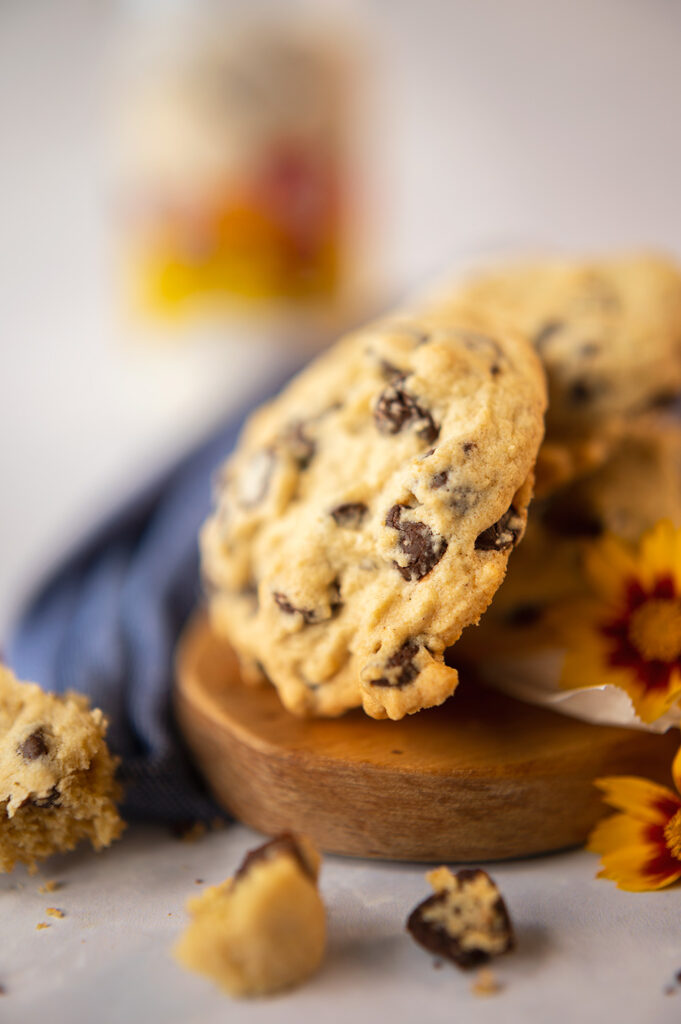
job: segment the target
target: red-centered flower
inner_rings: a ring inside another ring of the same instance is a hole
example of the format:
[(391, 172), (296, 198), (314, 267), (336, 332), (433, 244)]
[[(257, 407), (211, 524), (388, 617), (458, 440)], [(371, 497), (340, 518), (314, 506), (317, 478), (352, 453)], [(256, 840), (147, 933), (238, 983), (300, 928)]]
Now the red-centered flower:
[(644, 534), (635, 548), (610, 535), (593, 545), (585, 557), (585, 570), (594, 595), (562, 611), (560, 629), (567, 648), (560, 685), (570, 689), (611, 684), (627, 691), (637, 714), (644, 723), (653, 722), (671, 708), (681, 697), (681, 531), (664, 520)]
[[(666, 887), (681, 878), (681, 797), (668, 788), (637, 777), (608, 777), (596, 780), (596, 784), (604, 793), (604, 800), (620, 812), (599, 823), (591, 833), (587, 845), (588, 849), (601, 855), (602, 869), (597, 876), (615, 881), (619, 888), (630, 891), (646, 891)], [(681, 748), (675, 758), (672, 771), (676, 787), (681, 793)]]

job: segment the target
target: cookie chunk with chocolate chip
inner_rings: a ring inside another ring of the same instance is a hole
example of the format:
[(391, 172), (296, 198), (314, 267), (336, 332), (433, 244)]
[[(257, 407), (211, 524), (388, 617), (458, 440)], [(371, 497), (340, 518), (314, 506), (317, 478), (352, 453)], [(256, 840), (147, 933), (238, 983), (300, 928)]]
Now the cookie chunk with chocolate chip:
[(513, 927), (505, 904), (496, 885), (487, 873), (480, 869), (464, 869), (454, 874), (444, 866), (431, 872), (426, 876), (435, 893), (416, 907), (408, 918), (407, 928), (415, 941), (434, 954), (448, 960), (462, 968), (474, 967), (512, 949), (514, 945)]
[(245, 665), (259, 664), (289, 710), (299, 714), (336, 715), (358, 705), (375, 718), (397, 718), (443, 702), (456, 688), (458, 674), (444, 663), (444, 651), (484, 611), (504, 577), (509, 556), (522, 537), (532, 486), (533, 467), (542, 434), (545, 388), (540, 362), (528, 341), (511, 331), (490, 329), (479, 317), (462, 314), (451, 318), (388, 317), (346, 337), (304, 370), (279, 397), (250, 417), (234, 454), (220, 473), (215, 511), (201, 533), (202, 563), (213, 627), (230, 641)]
[(248, 854), (233, 878), (207, 890), (187, 905), (193, 919), (175, 947), (175, 956), (183, 966), (208, 976), (227, 992), (235, 997), (251, 997), (268, 995), (300, 984), (318, 968), (323, 958), (326, 940), (326, 913), (317, 885), (320, 858), (307, 839), (289, 834), (282, 834)]
[(115, 803), (120, 794), (114, 776), (116, 764), (105, 743), (106, 721), (100, 710), (91, 710), (85, 697), (78, 695), (57, 696), (44, 692), (36, 684), (18, 682), (8, 669), (0, 664), (0, 871), (11, 871), (17, 861), (34, 870), (37, 862), (56, 852), (71, 850), (83, 839), (89, 839), (96, 850), (107, 846), (120, 835), (124, 827)]

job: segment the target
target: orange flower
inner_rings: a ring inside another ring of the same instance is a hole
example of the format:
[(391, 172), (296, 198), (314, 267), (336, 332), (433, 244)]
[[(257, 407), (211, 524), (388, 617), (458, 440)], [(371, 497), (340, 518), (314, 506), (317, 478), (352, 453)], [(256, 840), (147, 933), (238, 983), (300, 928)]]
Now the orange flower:
[(560, 633), (568, 649), (563, 667), (561, 686), (571, 689), (612, 684), (627, 691), (637, 714), (644, 723), (653, 722), (671, 708), (681, 697), (681, 531), (665, 520), (643, 535), (636, 549), (611, 535), (593, 544), (585, 556), (585, 571), (594, 595), (561, 612)]
[[(668, 788), (637, 777), (607, 777), (596, 780), (596, 784), (604, 793), (605, 801), (620, 812), (602, 821), (594, 828), (587, 842), (587, 849), (601, 855), (602, 869), (597, 876), (615, 881), (620, 889), (631, 891), (643, 891), (659, 889), (676, 882), (681, 876), (681, 797)], [(673, 762), (672, 773), (676, 787), (681, 793), (681, 747)]]

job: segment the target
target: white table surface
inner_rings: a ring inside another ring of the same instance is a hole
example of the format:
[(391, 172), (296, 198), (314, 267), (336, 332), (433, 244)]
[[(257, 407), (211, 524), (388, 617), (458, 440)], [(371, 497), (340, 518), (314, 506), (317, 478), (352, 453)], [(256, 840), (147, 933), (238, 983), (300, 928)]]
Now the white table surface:
[[(51, 1022), (374, 1021), (634, 1022), (679, 1020), (681, 993), (663, 994), (681, 965), (681, 890), (630, 896), (595, 878), (596, 857), (579, 852), (492, 867), (517, 924), (519, 950), (494, 968), (505, 988), (486, 1001), (470, 994), (470, 978), (448, 967), (435, 971), (431, 959), (403, 934), (405, 915), (426, 893), (422, 867), (328, 858), (321, 878), (330, 913), (330, 948), (324, 968), (311, 985), (274, 1001), (238, 1005), (174, 964), (167, 953), (182, 923), (184, 900), (199, 890), (195, 878), (217, 883), (230, 873), (257, 836), (237, 826), (187, 846), (160, 829), (133, 827), (113, 849), (97, 857), (86, 850), (52, 861), (35, 879), (18, 870), (0, 884), (0, 1022), (24, 1024)], [(68, 541), (143, 475), (200, 434), (211, 422), (256, 388), (264, 368), (284, 358), (279, 343), (263, 336), (255, 344), (228, 333), (174, 348), (144, 346), (127, 336), (116, 314), (109, 278), (101, 99), (103, 55), (120, 22), (117, 5), (81, 0), (0, 4), (0, 481), (0, 628), (19, 597)], [(453, 256), (520, 240), (574, 246), (653, 243), (681, 251), (679, 94), (681, 7), (661, 0), (578, 0), (559, 7), (536, 0), (402, 3), (374, 0), (358, 5), (380, 41), (385, 112), (380, 146), (389, 174), (384, 183), (386, 273), (396, 285), (418, 282)], [(54, 895), (38, 895), (37, 886), (47, 876), (65, 882)], [(44, 917), (48, 904), (64, 908), (64, 920)]]

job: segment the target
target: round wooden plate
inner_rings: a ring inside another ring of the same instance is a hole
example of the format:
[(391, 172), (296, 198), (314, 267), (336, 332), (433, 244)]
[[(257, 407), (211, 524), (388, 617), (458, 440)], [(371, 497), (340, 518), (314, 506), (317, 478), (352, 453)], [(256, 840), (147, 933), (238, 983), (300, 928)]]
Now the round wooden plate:
[(288, 829), (305, 833), (324, 851), (370, 857), (425, 861), (480, 861), (543, 853), (581, 843), (604, 810), (592, 782), (603, 774), (639, 774), (666, 782), (678, 740), (675, 735), (659, 736), (627, 729), (595, 726), (527, 705), (465, 681), (446, 705), (397, 721), (374, 721), (358, 710), (336, 719), (298, 719), (283, 708), (273, 687), (250, 687), (241, 682), (237, 660), (231, 648), (212, 632), (205, 617), (198, 614), (186, 629), (177, 654), (176, 712), (183, 734), (198, 765), (218, 801), (237, 818), (267, 835)]

